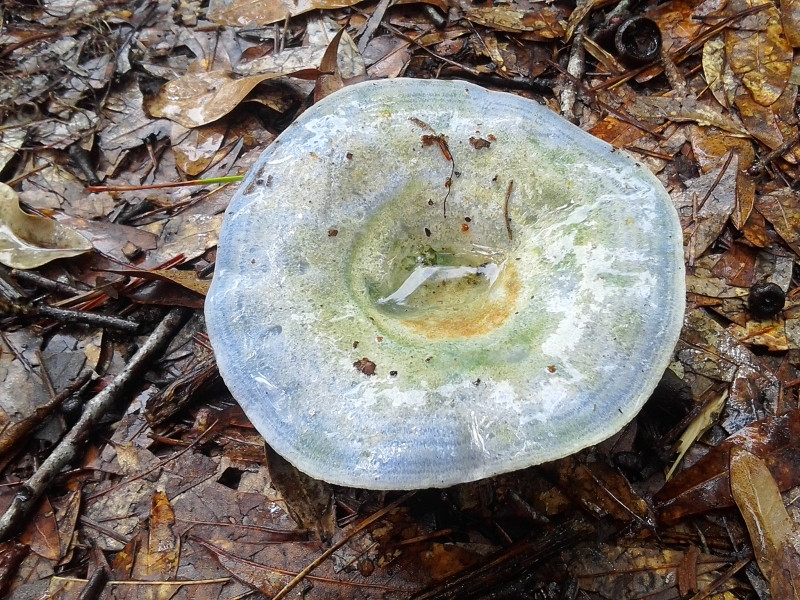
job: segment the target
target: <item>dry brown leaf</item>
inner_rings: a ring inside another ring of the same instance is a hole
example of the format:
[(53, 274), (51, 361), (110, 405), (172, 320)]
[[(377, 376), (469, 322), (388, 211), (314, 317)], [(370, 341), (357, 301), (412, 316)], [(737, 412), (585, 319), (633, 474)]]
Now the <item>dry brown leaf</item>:
[(733, 497), (746, 523), (757, 562), (761, 571), (769, 583), (772, 598), (800, 598), (800, 553), (794, 543), (796, 539), (792, 521), (785, 507), (778, 487), (764, 460), (739, 447), (733, 447), (730, 456), (730, 484)]
[(465, 16), (469, 21), (501, 31), (510, 32), (532, 32), (546, 39), (555, 39), (564, 35), (564, 28), (560, 20), (561, 14), (556, 8), (540, 4), (538, 4), (539, 11), (525, 11), (512, 9), (505, 6), (477, 7), (466, 11)]
[(741, 230), (751, 214), (754, 205), (755, 195), (755, 180), (747, 174), (747, 170), (753, 165), (755, 155), (752, 143), (749, 139), (727, 134), (718, 130), (704, 127), (694, 127), (690, 128), (692, 148), (695, 156), (701, 168), (705, 172), (719, 164), (725, 155), (732, 150), (736, 153), (738, 160), (738, 171), (736, 179), (736, 205), (731, 215), (731, 221), (736, 228)]
[[(728, 561), (716, 556), (682, 551), (637, 545), (619, 546), (596, 544), (577, 548), (565, 554), (572, 575), (577, 578), (580, 589), (597, 594), (600, 598), (613, 599), (671, 598), (688, 597), (687, 590), (681, 589), (681, 569), (688, 569), (698, 588), (704, 588), (712, 584)], [(722, 595), (714, 596), (715, 600), (730, 600)]]
[(60, 543), (58, 533), (58, 527), (53, 508), (46, 496), (42, 501), (37, 512), (32, 518), (20, 536), (20, 541), (30, 546), (31, 551), (46, 559), (57, 561), (60, 557)]
[(258, 84), (268, 80), (282, 77), (284, 73), (272, 73), (236, 78), (230, 73), (221, 70), (201, 73), (189, 73), (165, 84), (149, 104), (148, 109), (152, 116), (167, 118), (189, 128), (205, 125), (223, 117), (239, 105), (244, 99)]
[(0, 183), (0, 245), (0, 263), (13, 268), (28, 269), (37, 267), (59, 258), (73, 257), (92, 250), (92, 244), (84, 237), (77, 232), (51, 219), (25, 213), (19, 207), (19, 201), (17, 193), (7, 185)]
[[(797, 85), (788, 85), (781, 96), (769, 106), (763, 106), (755, 101), (747, 91), (741, 88), (736, 93), (734, 101), (744, 125), (748, 132), (755, 138), (771, 149), (776, 149), (797, 132), (797, 120), (794, 114), (794, 107), (797, 96)], [(800, 157), (800, 146), (795, 146), (794, 152), (788, 151), (782, 158), (795, 165)]]
[[(765, 9), (744, 18), (736, 25), (725, 30), (724, 36), (727, 59), (733, 72), (739, 77), (756, 102), (764, 106), (769, 106), (778, 99), (787, 85), (792, 66), (793, 51), (783, 32), (780, 14), (773, 4)], [(738, 12), (752, 7), (767, 4), (772, 4), (772, 0), (731, 0), (728, 5), (729, 10)]]
[(781, 17), (785, 35), (790, 45), (796, 48), (800, 47), (800, 0), (782, 0), (780, 4)]
[(755, 208), (773, 225), (776, 232), (791, 246), (797, 251), (800, 238), (800, 195), (789, 189), (784, 189), (760, 196), (756, 200)]
[(735, 134), (746, 134), (745, 130), (739, 122), (707, 103), (694, 97), (678, 98), (663, 96), (637, 96), (634, 101), (628, 108), (628, 112), (633, 116), (642, 120), (654, 122), (672, 121), (679, 122), (695, 122), (700, 125), (713, 126)]
[(175, 524), (175, 514), (165, 492), (157, 492), (153, 495), (150, 511), (149, 533), (147, 537), (147, 543), (138, 549), (131, 574), (132, 578), (144, 581), (166, 581), (174, 578), (178, 571), (181, 549), (181, 539), (172, 531)]
[(724, 107), (729, 109), (731, 105), (731, 97), (726, 91), (726, 74), (732, 74), (726, 60), (724, 40), (722, 35), (717, 35), (706, 42), (703, 47), (702, 56), (702, 61), (703, 71), (706, 82), (717, 101)]
[(738, 157), (734, 154), (721, 161), (717, 168), (687, 182), (685, 190), (675, 195), (674, 201), (682, 215), (686, 214), (693, 222), (684, 228), (685, 252), (691, 263), (717, 240), (734, 209), (736, 200), (736, 180), (738, 172)]
[(183, 172), (191, 177), (195, 177), (204, 171), (212, 162), (216, 156), (225, 138), (226, 127), (218, 123), (213, 123), (193, 129), (188, 129), (174, 122), (171, 133), (172, 148), (175, 155), (176, 166)]
[(334, 9), (348, 7), (357, 4), (362, 0), (211, 0), (207, 15), (210, 20), (222, 25), (231, 26), (267, 25), (314, 10)]

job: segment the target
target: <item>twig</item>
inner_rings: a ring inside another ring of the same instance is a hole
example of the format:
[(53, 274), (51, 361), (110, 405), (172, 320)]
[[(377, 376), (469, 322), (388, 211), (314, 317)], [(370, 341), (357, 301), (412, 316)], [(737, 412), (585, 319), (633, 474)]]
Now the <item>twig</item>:
[(561, 113), (564, 118), (574, 123), (576, 119), (574, 111), (574, 106), (577, 96), (577, 89), (576, 82), (582, 78), (585, 70), (585, 52), (583, 43), (585, 26), (582, 22), (576, 29), (575, 32), (567, 68), (570, 78), (566, 78), (562, 87), (560, 102)]
[(412, 491), (407, 493), (367, 518), (351, 530), (340, 540), (334, 544), (295, 576), (291, 581), (274, 596), (272, 600), (281, 600), (311, 572), (337, 550), (344, 545), (360, 532), (401, 504), (416, 492)]
[(363, 53), (368, 44), (384, 17), (386, 10), (393, 4), (393, 0), (380, 0), (373, 13), (367, 22), (358, 43), (357, 47), (360, 53)]
[(47, 278), (33, 271), (18, 269), (12, 269), (10, 272), (11, 277), (25, 283), (31, 284), (42, 290), (63, 294), (74, 295), (85, 293), (85, 291), (71, 285)]
[(509, 240), (512, 240), (512, 233), (509, 215), (509, 203), (513, 188), (514, 184), (513, 179), (509, 183), (506, 194), (504, 204), (504, 219), (505, 225)]
[(83, 445), (95, 428), (100, 419), (105, 416), (130, 383), (136, 380), (137, 376), (147, 368), (151, 359), (167, 345), (182, 325), (188, 312), (182, 308), (174, 308), (156, 328), (119, 374), (114, 378), (110, 384), (87, 403), (82, 416), (28, 481), (18, 490), (9, 507), (0, 519), (0, 540), (5, 540), (12, 536), (35, 507), (38, 501), (47, 490), (64, 467), (77, 457)]
[(798, 131), (779, 146), (764, 156), (758, 159), (756, 164), (747, 169), (747, 175), (756, 176), (763, 174), (767, 165), (774, 161), (788, 152), (792, 147), (800, 142), (800, 131)]
[(39, 317), (48, 318), (67, 323), (79, 323), (104, 328), (117, 330), (127, 333), (134, 334), (138, 332), (140, 327), (139, 323), (116, 317), (83, 311), (59, 308), (44, 304), (28, 303), (8, 301), (0, 295), (0, 313), (4, 313), (24, 317)]
[(733, 158), (734, 154), (733, 152), (729, 152), (726, 160), (714, 181), (702, 199), (697, 204), (697, 211), (701, 210), (708, 199), (719, 184), (726, 172)]

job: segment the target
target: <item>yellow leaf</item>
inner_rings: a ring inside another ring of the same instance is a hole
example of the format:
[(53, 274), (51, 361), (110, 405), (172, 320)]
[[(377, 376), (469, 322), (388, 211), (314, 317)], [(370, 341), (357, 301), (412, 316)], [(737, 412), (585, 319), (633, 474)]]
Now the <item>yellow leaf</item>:
[(758, 104), (769, 106), (779, 98), (788, 84), (788, 79), (792, 69), (793, 52), (784, 34), (780, 13), (770, 0), (734, 0), (733, 4), (728, 5), (729, 10), (741, 10), (765, 4), (771, 5), (763, 10), (742, 19), (737, 28), (730, 28), (725, 30), (725, 45), (728, 62), (732, 70), (740, 79)]

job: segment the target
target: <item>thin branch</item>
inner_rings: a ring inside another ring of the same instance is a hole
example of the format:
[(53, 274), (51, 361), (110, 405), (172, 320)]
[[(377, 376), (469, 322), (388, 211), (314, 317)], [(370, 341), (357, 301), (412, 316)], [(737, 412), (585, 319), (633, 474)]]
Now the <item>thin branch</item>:
[(18, 490), (9, 507), (0, 519), (0, 540), (8, 539), (15, 533), (65, 466), (77, 457), (85, 442), (94, 430), (102, 417), (106, 415), (128, 386), (132, 382), (147, 368), (152, 358), (165, 348), (183, 324), (187, 313), (186, 309), (176, 307), (162, 321), (119, 374), (114, 378), (110, 384), (87, 403), (80, 419), (66, 435), (28, 481)]

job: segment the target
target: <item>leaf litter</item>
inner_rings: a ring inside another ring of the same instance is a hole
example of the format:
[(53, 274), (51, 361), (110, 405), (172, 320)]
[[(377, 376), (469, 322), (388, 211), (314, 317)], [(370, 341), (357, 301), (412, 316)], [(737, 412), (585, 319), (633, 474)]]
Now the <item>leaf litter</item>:
[[(252, 593), (332, 598), (578, 597), (617, 598), (660, 597), (751, 598), (763, 588), (779, 598), (797, 596), (797, 448), (800, 324), (797, 100), (798, 2), (673, 0), (641, 9), (614, 2), (460, 4), (445, 2), (226, 0), (136, 5), (50, 1), (3, 8), (0, 36), (0, 175), (7, 204), (0, 217), (2, 229), (16, 232), (13, 269), (0, 269), (0, 377), (7, 392), (0, 401), (1, 510), (28, 504), (27, 520), (5, 531), (0, 561), (0, 590), (16, 598), (136, 597), (159, 598), (240, 598)], [(269, 142), (313, 101), (360, 79), (397, 76), (459, 78), (530, 97), (573, 115), (581, 127), (633, 154), (656, 173), (670, 192), (685, 230), (688, 316), (671, 369), (638, 419), (611, 440), (562, 461), (450, 489), (401, 495), (337, 488), (309, 481), (271, 453), (217, 378), (201, 315), (222, 215), (235, 186), (224, 182), (171, 189), (160, 184), (242, 175)], [(42, 490), (33, 504), (18, 495), (72, 434), (88, 400), (115, 392), (118, 378), (141, 345), (169, 318), (181, 327), (124, 392)], [(663, 38), (663, 58), (642, 66), (629, 66), (614, 46), (614, 26), (634, 15), (654, 20)], [(787, 297), (782, 310), (769, 317), (756, 316), (750, 298), (755, 285), (774, 282)], [(574, 42), (586, 50), (571, 98), (562, 91)], [(30, 230), (60, 232), (31, 245)]]

